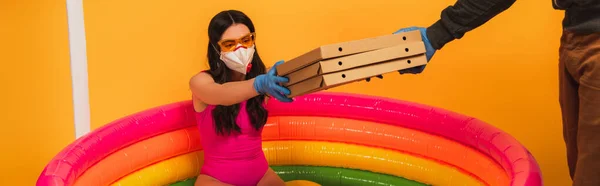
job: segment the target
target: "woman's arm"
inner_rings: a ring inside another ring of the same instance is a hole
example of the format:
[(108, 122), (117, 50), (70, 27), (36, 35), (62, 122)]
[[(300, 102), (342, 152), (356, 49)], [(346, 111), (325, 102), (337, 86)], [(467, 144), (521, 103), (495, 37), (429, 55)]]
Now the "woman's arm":
[(255, 78), (243, 81), (229, 82), (223, 84), (219, 84), (213, 81), (215, 80), (208, 74), (206, 73), (200, 73), (191, 78), (190, 83), (190, 88), (194, 96), (206, 104), (213, 105), (223, 105), (227, 106), (236, 104), (242, 102), (251, 98), (260, 95), (253, 86)]

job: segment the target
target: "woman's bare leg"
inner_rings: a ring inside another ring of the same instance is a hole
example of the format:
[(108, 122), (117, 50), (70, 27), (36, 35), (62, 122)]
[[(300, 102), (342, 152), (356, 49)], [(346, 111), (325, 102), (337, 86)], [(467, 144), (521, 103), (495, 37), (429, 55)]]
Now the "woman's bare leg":
[(220, 182), (220, 181), (210, 176), (204, 174), (200, 174), (202, 175), (199, 175), (194, 185), (195, 186), (234, 186), (229, 184), (228, 184)]
[(285, 186), (285, 182), (270, 168), (269, 168), (263, 177), (258, 183), (257, 186)]

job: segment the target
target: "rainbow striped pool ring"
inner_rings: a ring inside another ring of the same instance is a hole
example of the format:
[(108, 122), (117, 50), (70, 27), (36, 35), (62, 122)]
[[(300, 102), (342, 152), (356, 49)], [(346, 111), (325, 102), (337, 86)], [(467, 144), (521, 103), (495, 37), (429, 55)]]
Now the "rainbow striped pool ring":
[[(414, 103), (371, 96), (341, 93), (321, 92), (298, 97), (291, 103), (283, 103), (271, 98), (268, 105), (269, 117), (263, 133), (263, 149), (271, 167), (285, 180), (308, 180), (324, 185), (445, 185), (543, 186), (540, 169), (534, 157), (516, 139), (496, 128), (477, 119), (441, 109)], [(146, 110), (114, 121), (78, 139), (66, 147), (47, 164), (37, 181), (38, 186), (170, 185), (179, 186), (193, 185), (204, 160), (192, 104), (188, 100)]]

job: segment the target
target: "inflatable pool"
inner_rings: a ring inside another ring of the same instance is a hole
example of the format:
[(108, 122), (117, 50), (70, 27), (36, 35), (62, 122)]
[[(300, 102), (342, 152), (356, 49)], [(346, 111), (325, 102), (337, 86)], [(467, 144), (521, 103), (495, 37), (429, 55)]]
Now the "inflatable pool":
[[(305, 180), (324, 185), (446, 185), (543, 186), (540, 169), (534, 157), (515, 139), (508, 134), (480, 120), (449, 111), (420, 104), (384, 98), (353, 94), (324, 92), (297, 97), (294, 103), (284, 103), (271, 99), (268, 105), (269, 117), (263, 133), (263, 149), (272, 168), (286, 181)], [(203, 162), (203, 155), (195, 122), (193, 106), (189, 100), (146, 110), (114, 121), (85, 135), (66, 147), (49, 162), (37, 180), (37, 186), (172, 185), (192, 185)]]

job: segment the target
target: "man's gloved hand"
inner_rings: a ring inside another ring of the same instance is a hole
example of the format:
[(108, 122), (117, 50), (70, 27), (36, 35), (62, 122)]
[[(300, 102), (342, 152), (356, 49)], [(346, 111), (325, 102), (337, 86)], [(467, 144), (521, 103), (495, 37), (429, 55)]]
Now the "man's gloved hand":
[[(426, 57), (428, 62), (429, 62), (431, 58), (432, 58), (436, 51), (432, 46), (427, 36), (426, 31), (427, 29), (423, 27), (418, 27), (414, 26), (412, 27), (404, 28), (397, 31), (392, 34), (395, 34), (405, 32), (413, 31), (415, 30), (419, 30), (421, 34), (422, 40), (424, 42), (426, 50)], [(416, 74), (421, 73), (424, 69), (426, 65), (422, 65), (424, 66), (420, 66), (402, 70), (397, 71), (401, 74), (407, 73)]]
[(292, 102), (293, 100), (285, 95), (289, 95), (291, 93), (290, 90), (280, 85), (280, 83), (285, 83), (289, 81), (288, 78), (282, 77), (276, 75), (276, 67), (284, 62), (279, 60), (268, 72), (269, 73), (258, 75), (255, 79), (253, 85), (254, 89), (260, 94), (267, 94), (274, 97), (278, 100), (282, 102)]

